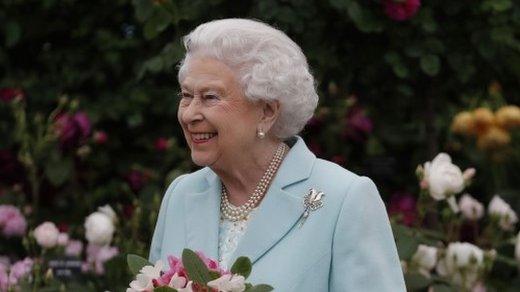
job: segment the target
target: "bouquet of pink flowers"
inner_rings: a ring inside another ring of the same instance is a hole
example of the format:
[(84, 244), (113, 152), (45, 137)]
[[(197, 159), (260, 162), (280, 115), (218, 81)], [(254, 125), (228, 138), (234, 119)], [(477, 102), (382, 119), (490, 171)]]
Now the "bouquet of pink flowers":
[(168, 256), (168, 262), (169, 266), (168, 270), (163, 271), (164, 264), (160, 259), (154, 265), (143, 258), (136, 255), (128, 255), (127, 259), (130, 270), (136, 276), (135, 280), (131, 282), (127, 292), (147, 291), (163, 291), (196, 292), (202, 291), (213, 292), (265, 292), (274, 290), (271, 286), (263, 284), (253, 286), (252, 284), (244, 282), (252, 270), (251, 261), (246, 257), (239, 257), (232, 266), (230, 271), (221, 268), (216, 261), (208, 258), (200, 252), (195, 252), (189, 249), (183, 249), (182, 260), (174, 256)]

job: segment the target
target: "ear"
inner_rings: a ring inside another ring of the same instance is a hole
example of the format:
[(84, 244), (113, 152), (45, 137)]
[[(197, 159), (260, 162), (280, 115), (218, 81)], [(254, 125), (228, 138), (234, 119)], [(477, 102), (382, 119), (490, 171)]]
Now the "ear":
[(263, 131), (268, 132), (272, 127), (278, 118), (280, 113), (280, 104), (278, 100), (273, 100), (275, 101), (262, 101), (262, 107), (261, 116), (259, 124)]

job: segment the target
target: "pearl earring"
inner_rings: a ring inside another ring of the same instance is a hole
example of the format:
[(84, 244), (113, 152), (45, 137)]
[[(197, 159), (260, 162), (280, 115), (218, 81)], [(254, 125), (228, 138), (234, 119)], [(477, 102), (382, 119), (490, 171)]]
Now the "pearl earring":
[(257, 132), (257, 137), (261, 139), (265, 138), (265, 134), (266, 136), (265, 132), (263, 132), (260, 128)]

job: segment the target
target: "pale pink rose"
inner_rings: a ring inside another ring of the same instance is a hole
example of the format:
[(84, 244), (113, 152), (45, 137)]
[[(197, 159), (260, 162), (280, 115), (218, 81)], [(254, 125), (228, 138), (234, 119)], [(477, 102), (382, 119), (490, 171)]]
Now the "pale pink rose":
[(435, 267), (437, 262), (438, 252), (437, 248), (430, 246), (420, 244), (417, 250), (413, 256), (412, 261), (417, 265), (419, 273), (420, 273), (427, 277), (430, 277), (430, 271)]
[(518, 222), (518, 218), (515, 212), (508, 203), (507, 203), (496, 194), (492, 199), (488, 206), (488, 213), (493, 216), (499, 217), (499, 225), (504, 231), (509, 231), (514, 229), (514, 225)]
[(112, 247), (105, 245), (102, 246), (94, 244), (88, 244), (86, 251), (87, 257), (87, 262), (93, 269), (96, 274), (101, 275), (105, 273), (104, 266), (105, 262), (111, 259), (120, 253), (117, 247)]
[(465, 182), (467, 183), (475, 176), (476, 172), (475, 168), (469, 168), (465, 170), (462, 175)]
[(439, 201), (447, 198), (462, 191), (464, 188), (464, 182), (460, 168), (452, 163), (451, 158), (447, 153), (440, 153), (430, 162), (426, 162), (424, 165), (424, 176), (423, 180), (427, 183), (430, 196)]
[(483, 217), (484, 213), (484, 206), (470, 195), (466, 193), (465, 192), (459, 201), (459, 207), (464, 217), (470, 220), (477, 220)]
[(61, 246), (66, 246), (68, 243), (69, 239), (69, 235), (66, 233), (59, 233), (58, 237), (57, 244)]
[(56, 246), (58, 241), (59, 231), (55, 224), (47, 221), (39, 225), (34, 231), (34, 236), (37, 242), (41, 247), (46, 248), (52, 248)]
[(110, 215), (103, 213), (98, 211), (91, 214), (87, 217), (84, 224), (85, 230), (85, 236), (88, 241), (93, 244), (104, 245), (109, 244), (112, 240), (115, 229), (114, 222)]
[(65, 254), (68, 256), (74, 256), (76, 257), (81, 255), (83, 247), (83, 243), (81, 241), (77, 240), (69, 240), (69, 241), (66, 247), (65, 248)]

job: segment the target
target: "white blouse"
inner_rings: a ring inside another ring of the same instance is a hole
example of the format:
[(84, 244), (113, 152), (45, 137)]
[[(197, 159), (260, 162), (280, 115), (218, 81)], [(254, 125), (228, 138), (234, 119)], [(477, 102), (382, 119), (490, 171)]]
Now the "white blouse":
[(246, 231), (248, 223), (253, 215), (257, 208), (254, 208), (249, 214), (246, 219), (241, 220), (232, 222), (228, 219), (221, 217), (219, 227), (219, 246), (218, 250), (219, 254), (218, 258), (220, 266), (225, 269), (230, 269), (231, 267), (229, 262), (233, 253), (236, 249), (242, 237)]

